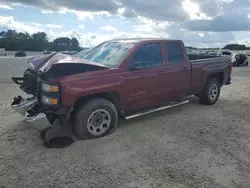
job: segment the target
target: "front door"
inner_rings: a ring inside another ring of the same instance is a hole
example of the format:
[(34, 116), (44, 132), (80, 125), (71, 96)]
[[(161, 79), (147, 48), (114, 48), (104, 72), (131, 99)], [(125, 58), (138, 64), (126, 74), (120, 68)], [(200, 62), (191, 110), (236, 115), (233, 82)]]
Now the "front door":
[(123, 97), (125, 97), (126, 104), (123, 105), (125, 109), (124, 109), (126, 113), (130, 113), (138, 111), (142, 109), (153, 107), (153, 106), (163, 102), (164, 80), (162, 77), (162, 67), (164, 63), (162, 53), (161, 42), (154, 42), (152, 43), (145, 43), (139, 46), (132, 57), (131, 62), (133, 65), (134, 70), (130, 70), (122, 75), (124, 81), (123, 84), (123, 88), (126, 88), (123, 93)]

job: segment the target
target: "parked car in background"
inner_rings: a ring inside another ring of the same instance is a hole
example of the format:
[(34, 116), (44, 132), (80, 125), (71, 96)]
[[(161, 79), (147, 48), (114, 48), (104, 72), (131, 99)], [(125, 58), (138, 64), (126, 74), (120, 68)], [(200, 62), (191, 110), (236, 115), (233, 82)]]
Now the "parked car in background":
[(211, 56), (216, 56), (217, 55), (215, 51), (208, 51), (204, 54), (206, 55)]
[(15, 53), (15, 57), (26, 57), (26, 53), (23, 51), (19, 51)]
[(239, 63), (236, 62), (238, 62), (239, 54), (231, 51), (222, 51), (221, 54), (221, 56), (230, 56), (231, 57), (231, 61), (233, 65), (233, 66), (237, 66), (235, 65)]
[(219, 56), (224, 54), (225, 55), (229, 55), (227, 54), (231, 55), (231, 53), (232, 53), (230, 49), (219, 49), (217, 52), (218, 57)]
[(5, 50), (5, 48), (0, 48), (0, 56), (7, 56), (7, 54)]
[(43, 54), (51, 54), (53, 52), (46, 50), (44, 50)]
[(204, 53), (201, 49), (198, 53), (198, 55), (204, 55)]
[(232, 54), (232, 52), (228, 51), (224, 51), (220, 54), (226, 56), (231, 56)]
[(25, 72), (23, 78), (17, 77), (11, 78), (15, 83), (19, 84), (21, 89), (28, 94), (34, 97), (25, 99), (20, 96), (15, 98), (12, 104), (12, 108), (26, 117), (27, 121), (32, 122), (34, 126), (41, 129), (42, 124), (37, 122), (44, 120), (50, 122), (51, 126), (42, 130), (41, 136), (44, 140), (45, 146), (53, 147), (55, 143), (61, 143), (62, 139), (66, 138), (77, 139), (91, 139), (101, 137), (111, 133), (116, 129), (119, 121), (119, 117), (123, 117), (129, 119), (157, 111), (184, 104), (189, 103), (189, 96), (193, 95), (198, 96), (201, 104), (208, 105), (212, 105), (216, 103), (219, 98), (222, 86), (231, 84), (231, 76), (232, 66), (230, 57), (225, 56), (221, 57), (206, 56), (205, 60), (201, 55), (199, 60), (197, 55), (187, 55), (183, 42), (179, 40), (151, 39), (118, 39), (105, 42), (92, 49), (89, 53), (82, 58), (75, 57), (60, 53), (33, 58), (28, 61), (28, 68)]
[(244, 53), (246, 56), (250, 56), (250, 51), (248, 50), (247, 49)]

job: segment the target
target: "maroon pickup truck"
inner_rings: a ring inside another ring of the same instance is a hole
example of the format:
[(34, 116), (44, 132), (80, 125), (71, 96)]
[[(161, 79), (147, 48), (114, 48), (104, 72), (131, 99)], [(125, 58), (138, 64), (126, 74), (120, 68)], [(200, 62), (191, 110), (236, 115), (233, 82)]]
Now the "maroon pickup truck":
[[(32, 123), (37, 128), (42, 129), (41, 136), (44, 140), (45, 146), (50, 146), (56, 143), (62, 143), (63, 139), (70, 138), (71, 140), (82, 139), (90, 139), (100, 137), (109, 134), (115, 130), (118, 124), (119, 117), (125, 117), (125, 119), (129, 119), (152, 112), (187, 103), (187, 97), (194, 95), (199, 98), (201, 103), (207, 105), (212, 105), (216, 103), (220, 94), (221, 86), (231, 84), (231, 75), (232, 67), (230, 57), (203, 56), (195, 55), (187, 55), (183, 42), (178, 40), (152, 39), (118, 39), (105, 42), (99, 45), (86, 54), (83, 58), (79, 58), (59, 53), (55, 53), (39, 57), (35, 57), (28, 60), (28, 68), (24, 73), (24, 77), (12, 77), (13, 81), (18, 84), (22, 90), (32, 96), (25, 99), (20, 96), (14, 98), (12, 108), (26, 117), (27, 121)], [(46, 123), (41, 123), (45, 120), (51, 124), (48, 128)]]

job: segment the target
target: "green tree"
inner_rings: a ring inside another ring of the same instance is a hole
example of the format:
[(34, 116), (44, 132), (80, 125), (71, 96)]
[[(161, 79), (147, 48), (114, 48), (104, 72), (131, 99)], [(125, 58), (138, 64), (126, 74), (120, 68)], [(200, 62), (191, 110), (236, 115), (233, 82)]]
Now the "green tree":
[(47, 34), (43, 32), (36, 32), (38, 33), (34, 33), (32, 36), (34, 47), (36, 50), (37, 51), (42, 51), (47, 48), (49, 42), (48, 41)]
[(4, 38), (11, 39), (16, 39), (16, 31), (14, 30), (9, 30), (5, 33)]
[(237, 50), (247, 50), (247, 47), (245, 45), (235, 44), (230, 44), (226, 45), (223, 49)]
[(4, 31), (0, 32), (0, 48), (4, 48), (7, 50), (14, 50), (37, 51), (49, 50), (54, 51), (67, 51), (71, 50), (71, 51), (75, 50), (78, 51), (82, 48), (80, 48), (78, 40), (75, 38), (71, 39), (67, 37), (60, 37), (56, 39), (52, 42), (49, 42), (48, 39), (47, 34), (44, 32), (38, 32), (31, 35), (27, 33), (19, 32), (14, 31), (16, 30), (7, 30), (9, 31)]
[(80, 49), (78, 40), (76, 38), (72, 38), (71, 41), (72, 46), (71, 47), (71, 51), (79, 51)]
[(58, 51), (69, 51), (71, 47), (71, 40), (67, 37), (59, 37), (61, 38), (56, 38), (53, 42), (53, 50)]

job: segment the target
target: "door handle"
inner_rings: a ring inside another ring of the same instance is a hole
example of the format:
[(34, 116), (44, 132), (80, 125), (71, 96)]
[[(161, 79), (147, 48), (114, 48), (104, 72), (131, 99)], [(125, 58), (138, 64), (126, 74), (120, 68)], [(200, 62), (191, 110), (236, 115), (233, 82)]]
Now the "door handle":
[(183, 70), (188, 70), (188, 67), (184, 67)]

